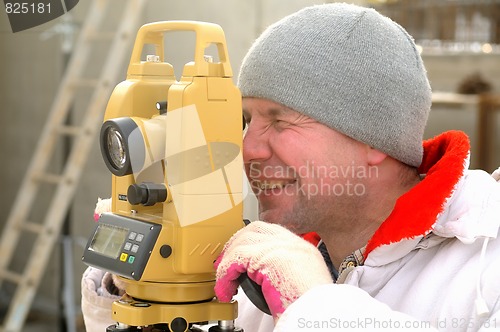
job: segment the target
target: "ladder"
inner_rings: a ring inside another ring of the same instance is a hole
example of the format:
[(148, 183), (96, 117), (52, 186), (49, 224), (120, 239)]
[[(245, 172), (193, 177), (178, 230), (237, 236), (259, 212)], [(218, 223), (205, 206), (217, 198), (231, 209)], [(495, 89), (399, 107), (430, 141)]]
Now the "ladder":
[[(6, 332), (18, 332), (23, 327), (53, 249), (58, 239), (82, 172), (100, 126), (108, 99), (123, 68), (123, 60), (130, 54), (126, 50), (130, 48), (138, 28), (140, 15), (147, 0), (123, 0), (114, 2), (109, 0), (93, 0), (90, 6), (51, 108), (34, 154), (22, 182), (3, 230), (0, 242), (0, 288), (4, 282), (16, 286), (0, 331)], [(99, 79), (84, 79), (85, 72), (90, 63), (91, 51), (104, 37), (109, 39), (109, 49)], [(81, 88), (92, 88), (92, 97), (86, 101), (79, 125), (68, 125), (66, 121), (75, 100), (77, 91)], [(71, 138), (72, 144), (59, 172), (54, 172), (50, 166), (57, 142)], [(105, 14), (111, 4), (116, 4), (122, 12), (120, 21), (115, 30), (109, 33), (99, 31), (100, 27), (109, 17)], [(14, 254), (20, 250), (27, 258), (21, 273), (10, 267)], [(40, 198), (44, 196), (44, 202), (49, 202), (44, 213), (30, 216), (30, 210)], [(34, 238), (30, 253), (20, 243), (23, 237)], [(39, 194), (41, 185), (50, 187), (51, 197), (47, 198), (45, 193)]]

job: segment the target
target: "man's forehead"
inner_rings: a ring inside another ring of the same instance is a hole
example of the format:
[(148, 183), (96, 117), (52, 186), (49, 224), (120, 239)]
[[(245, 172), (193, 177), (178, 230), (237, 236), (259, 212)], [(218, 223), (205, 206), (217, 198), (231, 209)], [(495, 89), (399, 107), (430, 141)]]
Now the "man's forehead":
[(300, 114), (300, 113), (285, 106), (268, 100), (251, 98), (252, 99), (243, 99), (243, 115), (251, 115), (257, 113), (262, 116), (272, 117), (292, 115), (296, 115)]

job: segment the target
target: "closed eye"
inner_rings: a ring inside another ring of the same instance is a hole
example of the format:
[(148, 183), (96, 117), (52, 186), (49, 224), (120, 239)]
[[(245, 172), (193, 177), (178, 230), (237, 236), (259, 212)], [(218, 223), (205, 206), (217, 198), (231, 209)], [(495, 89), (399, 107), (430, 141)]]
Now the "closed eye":
[(287, 121), (276, 119), (275, 121), (274, 119), (274, 124), (277, 129), (284, 129), (292, 125), (289, 121)]

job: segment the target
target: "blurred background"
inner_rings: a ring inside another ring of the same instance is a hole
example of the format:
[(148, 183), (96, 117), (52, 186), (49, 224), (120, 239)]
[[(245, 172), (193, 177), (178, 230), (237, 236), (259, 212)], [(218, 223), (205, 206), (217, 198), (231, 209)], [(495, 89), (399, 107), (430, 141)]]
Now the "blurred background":
[[(102, 91), (101, 100), (107, 100), (111, 88), (124, 79), (136, 31), (144, 23), (168, 20), (196, 20), (217, 23), (225, 30), (231, 64), (236, 77), (242, 59), (252, 42), (269, 24), (303, 7), (324, 2), (309, 0), (155, 0), (143, 1), (129, 0), (90, 0), (79, 2), (77, 6), (61, 17), (32, 29), (13, 33), (6, 14), (0, 14), (0, 177), (3, 189), (0, 193), (0, 228), (4, 235), (1, 245), (8, 243), (5, 235), (14, 231), (6, 225), (8, 219), (19, 211), (29, 210), (27, 218), (35, 225), (19, 239), (20, 245), (12, 252), (0, 250), (0, 308), (0, 316), (3, 320), (13, 302), (18, 283), (15, 276), (6, 272), (6, 267), (22, 275), (29, 259), (41, 252), (33, 244), (38, 234), (36, 229), (53, 203), (57, 176), (37, 175), (45, 180), (38, 191), (25, 195), (18, 194), (28, 171), (39, 160), (45, 160), (52, 175), (62, 173), (74, 147), (78, 130), (73, 130), (89, 119), (85, 114), (97, 90)], [(399, 23), (413, 35), (422, 54), (434, 92), (433, 106), (425, 136), (429, 138), (449, 129), (464, 130), (471, 138), (471, 167), (484, 169), (490, 172), (500, 166), (500, 111), (500, 0), (360, 0), (347, 2), (375, 8)], [(81, 171), (64, 180), (70, 188), (55, 205), (60, 213), (52, 212), (55, 218), (62, 219), (62, 226), (47, 232), (55, 241), (48, 260), (41, 260), (40, 278), (26, 280), (25, 285), (40, 283), (27, 306), (26, 324), (22, 331), (84, 331), (80, 308), (80, 278), (86, 267), (80, 260), (83, 248), (94, 226), (93, 211), (98, 197), (110, 197), (111, 177), (100, 155), (97, 133), (104, 113), (105, 105), (94, 111), (91, 116), (97, 120), (83, 131), (89, 136), (90, 151), (83, 149), (77, 164)], [(58, 95), (74, 94), (64, 119), (69, 128), (63, 138), (53, 143), (54, 152), (40, 151), (36, 144), (44, 137), (44, 131)], [(180, 34), (172, 37), (167, 46), (167, 59), (180, 75), (182, 65), (191, 60), (194, 36)], [(85, 60), (78, 64), (83, 79), (79, 84), (63, 80), (72, 56), (80, 56)], [(250, 197), (244, 214), (251, 219), (255, 217), (255, 202)], [(128, 21), (131, 33), (124, 33), (119, 29)], [(86, 28), (90, 37), (83, 40), (78, 39)], [(80, 46), (86, 54), (75, 52)], [(117, 35), (120, 40), (115, 44), (111, 43)], [(130, 2), (136, 2), (135, 7), (128, 7)], [(99, 24), (97, 15), (103, 15)]]

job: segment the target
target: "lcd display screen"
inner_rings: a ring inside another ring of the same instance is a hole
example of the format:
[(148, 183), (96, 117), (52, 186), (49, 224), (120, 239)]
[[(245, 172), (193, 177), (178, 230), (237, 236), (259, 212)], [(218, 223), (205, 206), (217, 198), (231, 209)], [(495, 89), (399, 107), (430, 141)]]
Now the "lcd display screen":
[(99, 224), (89, 247), (89, 250), (93, 251), (105, 256), (115, 259), (120, 255), (120, 251), (129, 231), (128, 229), (110, 225), (106, 224)]

